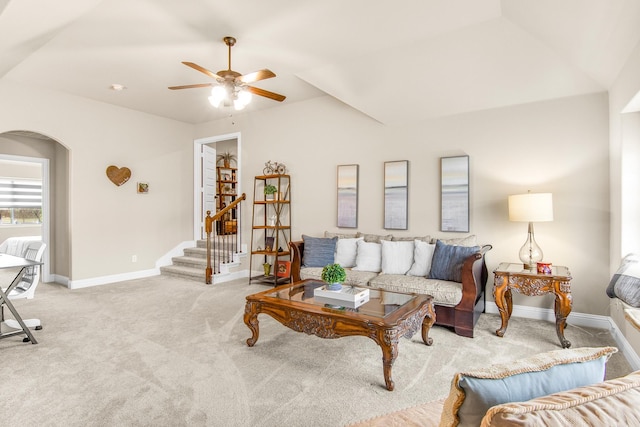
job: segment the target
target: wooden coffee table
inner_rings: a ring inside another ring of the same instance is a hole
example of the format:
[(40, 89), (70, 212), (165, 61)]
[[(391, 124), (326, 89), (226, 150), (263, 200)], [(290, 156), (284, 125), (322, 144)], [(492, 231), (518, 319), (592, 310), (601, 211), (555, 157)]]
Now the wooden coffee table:
[(246, 340), (249, 347), (253, 347), (259, 337), (259, 327), (258, 314), (265, 313), (289, 328), (293, 330), (324, 338), (336, 338), (359, 335), (371, 338), (382, 348), (383, 358), (383, 366), (386, 388), (391, 392), (394, 388), (394, 383), (391, 377), (392, 366), (398, 355), (398, 343), (401, 336), (410, 338), (421, 328), (423, 342), (430, 347), (433, 341), (428, 335), (429, 331), (435, 320), (432, 297), (428, 295), (408, 294), (370, 289), (370, 301), (355, 309), (343, 307), (330, 306), (314, 300), (314, 289), (326, 283), (314, 280), (303, 281), (284, 285), (248, 296), (245, 309), (244, 322), (252, 332), (252, 337)]

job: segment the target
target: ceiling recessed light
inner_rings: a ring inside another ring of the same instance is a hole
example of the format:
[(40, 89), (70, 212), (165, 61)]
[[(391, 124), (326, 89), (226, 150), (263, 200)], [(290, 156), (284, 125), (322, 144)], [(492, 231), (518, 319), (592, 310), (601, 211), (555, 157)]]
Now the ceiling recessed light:
[(127, 89), (124, 85), (120, 84), (114, 84), (116, 83), (112, 84), (111, 83), (110, 89), (116, 91), (121, 91)]

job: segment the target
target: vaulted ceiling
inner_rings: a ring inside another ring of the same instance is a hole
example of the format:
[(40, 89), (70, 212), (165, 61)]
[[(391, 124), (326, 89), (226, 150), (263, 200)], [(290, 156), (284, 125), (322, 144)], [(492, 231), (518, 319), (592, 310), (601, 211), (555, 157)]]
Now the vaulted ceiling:
[[(232, 53), (232, 69), (244, 74), (269, 67), (278, 77), (257, 82), (254, 86), (288, 96), (284, 103), (292, 103), (328, 94), (384, 124), (398, 124), (441, 116), (583, 94), (607, 91), (640, 38), (640, 0), (408, 0), (384, 1), (358, 0), (271, 0), (267, 1), (173, 0), (0, 0), (0, 78), (6, 81), (70, 94), (190, 123), (201, 123), (230, 115), (232, 109), (214, 109), (208, 102), (209, 90), (205, 88), (170, 91), (167, 86), (212, 82), (210, 78), (180, 63), (190, 60), (214, 72), (227, 68), (227, 48), (221, 39), (228, 35), (238, 38)], [(256, 96), (245, 111), (279, 107), (280, 103)], [(125, 91), (110, 90), (113, 83), (125, 85)]]

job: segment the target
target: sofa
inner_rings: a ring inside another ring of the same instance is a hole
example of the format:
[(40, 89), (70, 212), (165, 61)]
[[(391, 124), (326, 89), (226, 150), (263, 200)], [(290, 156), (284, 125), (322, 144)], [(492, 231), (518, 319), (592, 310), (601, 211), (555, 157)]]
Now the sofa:
[(605, 367), (607, 359), (618, 350), (613, 347), (597, 348), (581, 348), (556, 350), (505, 364), (493, 365), (483, 369), (457, 373), (452, 380), (450, 393), (446, 398), (382, 415), (350, 425), (350, 427), (388, 427), (399, 426), (430, 427), (477, 426), (488, 427), (523, 426), (640, 426), (640, 370), (620, 378), (605, 380)]
[(456, 334), (466, 337), (473, 337), (474, 327), (485, 306), (485, 290), (488, 274), (484, 255), (491, 249), (491, 245), (477, 245), (475, 234), (453, 239), (437, 239), (430, 236), (400, 237), (360, 233), (344, 234), (325, 232), (323, 237), (303, 236), (303, 240), (290, 242), (291, 258), (291, 276), (293, 281), (308, 279), (321, 280), (322, 266), (335, 262), (345, 267), (347, 277), (344, 284), (397, 292), (427, 294), (432, 296), (436, 315), (436, 325), (452, 328)]
[(609, 284), (606, 290), (606, 294), (610, 297), (610, 315), (621, 333), (634, 350), (636, 354), (640, 354), (640, 257), (632, 253), (627, 255), (623, 258), (619, 267), (613, 275)]

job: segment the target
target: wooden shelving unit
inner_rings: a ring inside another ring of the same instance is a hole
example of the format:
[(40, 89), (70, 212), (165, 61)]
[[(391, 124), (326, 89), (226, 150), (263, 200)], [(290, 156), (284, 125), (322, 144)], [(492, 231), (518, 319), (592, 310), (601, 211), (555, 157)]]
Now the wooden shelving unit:
[[(221, 166), (217, 166), (217, 192), (216, 209), (219, 211), (237, 199), (237, 168)], [(232, 209), (222, 220), (217, 222), (217, 235), (237, 234), (237, 214), (236, 209)]]
[[(291, 193), (290, 176), (283, 174), (256, 176), (254, 180), (253, 210), (252, 219), (250, 274), (250, 283), (254, 282), (277, 285), (290, 282), (290, 276), (278, 272), (279, 262), (286, 268), (286, 263), (289, 263), (288, 271), (290, 271), (290, 252), (289, 243), (291, 239), (291, 220), (290, 199)], [(263, 192), (266, 185), (272, 185), (276, 187), (277, 193), (271, 197)], [(271, 265), (269, 274), (264, 274), (264, 263)], [(262, 271), (262, 274), (256, 274), (255, 267), (257, 271)]]

